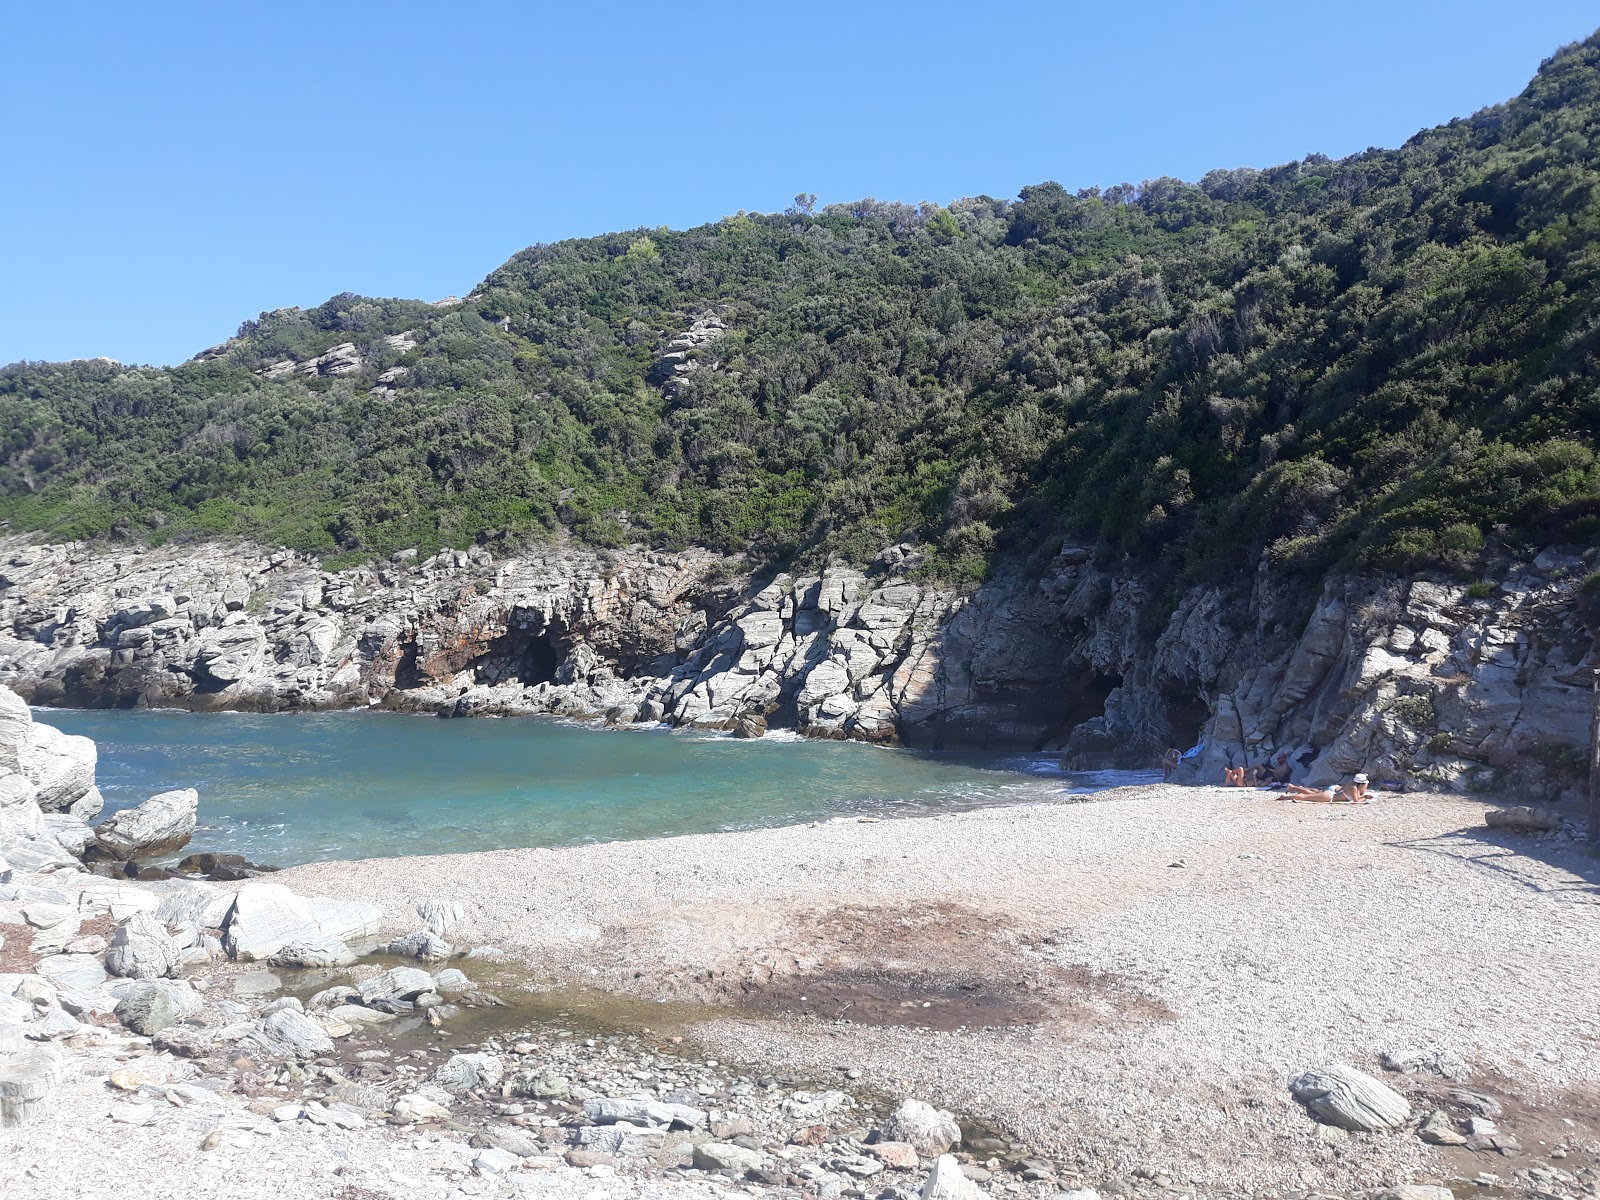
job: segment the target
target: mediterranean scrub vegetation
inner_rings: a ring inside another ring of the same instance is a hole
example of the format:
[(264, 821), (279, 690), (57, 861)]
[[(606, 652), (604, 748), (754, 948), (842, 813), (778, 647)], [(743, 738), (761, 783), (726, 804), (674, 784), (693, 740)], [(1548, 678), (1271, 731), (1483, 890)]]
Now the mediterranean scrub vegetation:
[(1600, 39), (1559, 51), (1517, 99), (1417, 135), (1401, 148), (1080, 192), (1040, 183), (1009, 202), (979, 196), (943, 207), (866, 201), (817, 209), (806, 195), (784, 214), (745, 213), (687, 232), (658, 229), (536, 246), (514, 256), (464, 301), (440, 305), (339, 295), (317, 309), (267, 312), (224, 345), (169, 370), (93, 361), (15, 364), (0, 371), (0, 520), (57, 537), (190, 538), (241, 534), (342, 560), (498, 538), (574, 537), (589, 544), (705, 545), (765, 563), (864, 560), (906, 538), (925, 546), (929, 573), (977, 579), (1000, 552), (1026, 553), (1074, 535), (1181, 579), (1273, 564), (1283, 571), (1469, 569), (1487, 549), (1600, 538), (1600, 152)]

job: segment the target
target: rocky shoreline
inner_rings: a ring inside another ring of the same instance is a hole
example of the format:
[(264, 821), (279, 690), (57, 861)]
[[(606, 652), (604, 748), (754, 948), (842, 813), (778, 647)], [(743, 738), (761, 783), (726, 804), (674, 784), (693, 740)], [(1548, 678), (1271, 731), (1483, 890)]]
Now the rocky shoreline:
[[(1098, 802), (543, 850), (311, 865), (236, 883), (101, 878), (8, 833), (0, 890), (0, 1184), (17, 1197), (157, 1194), (174, 1162), (194, 1171), (194, 1195), (340, 1197), (714, 1195), (734, 1191), (855, 1200), (1137, 1196), (1446, 1200), (1451, 1191), (1577, 1200), (1600, 1192), (1600, 1071), (1584, 1006), (1597, 961), (1593, 866), (1578, 853), (1582, 830), (1557, 815), (1491, 808), (1453, 797), (1391, 796), (1364, 810), (1293, 805), (1221, 789), (1151, 787), (1108, 793)], [(0, 779), (70, 810), (94, 785), (80, 769), (70, 786), (36, 766)], [(22, 768), (35, 744), (58, 744), (11, 706), (0, 746)], [(1340, 895), (1339, 921), (1306, 924)], [(99, 1170), (108, 1145), (120, 1158), (114, 1179)]]
[(1582, 619), (1580, 586), (1590, 566), (1582, 556), (1549, 549), (1530, 561), (1505, 562), (1479, 583), (1332, 577), (1318, 585), (1265, 573), (1234, 588), (1198, 587), (1171, 598), (1150, 578), (1089, 546), (1066, 544), (1043, 566), (1007, 568), (973, 591), (915, 583), (916, 549), (891, 546), (866, 571), (834, 566), (817, 576), (750, 577), (711, 553), (545, 546), (509, 553), (484, 546), (334, 571), (291, 551), (227, 544), (155, 548), (37, 544), (18, 536), (0, 539), (0, 681), (35, 704), (92, 707), (156, 706), (263, 711), (379, 706), (451, 716), (549, 714), (624, 723), (646, 720), (755, 736), (768, 728), (916, 746), (1059, 750), (1073, 765), (1151, 765), (1169, 745), (1200, 747), (1177, 778), (1212, 782), (1226, 763), (1288, 753), (1303, 780), (1320, 784), (1359, 769), (1416, 787), (1517, 788), (1554, 801), (1579, 785), (1592, 711), (1594, 644)]

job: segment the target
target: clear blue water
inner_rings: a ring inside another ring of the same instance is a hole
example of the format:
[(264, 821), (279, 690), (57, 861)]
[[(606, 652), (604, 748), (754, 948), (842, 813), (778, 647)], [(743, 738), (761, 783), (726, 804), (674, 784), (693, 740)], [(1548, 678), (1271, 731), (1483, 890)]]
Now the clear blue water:
[(99, 748), (98, 780), (111, 811), (138, 803), (157, 790), (191, 786), (200, 790), (200, 825), (190, 850), (228, 850), (274, 866), (321, 860), (559, 845), (788, 824), (847, 815), (898, 813), (1046, 801), (1144, 776), (1119, 773), (1067, 777), (1055, 769), (1053, 755), (991, 756), (933, 754), (779, 736), (746, 740), (645, 729), (607, 730), (538, 718), (454, 720), (383, 713), (275, 714), (47, 710), (38, 719), (95, 739)]

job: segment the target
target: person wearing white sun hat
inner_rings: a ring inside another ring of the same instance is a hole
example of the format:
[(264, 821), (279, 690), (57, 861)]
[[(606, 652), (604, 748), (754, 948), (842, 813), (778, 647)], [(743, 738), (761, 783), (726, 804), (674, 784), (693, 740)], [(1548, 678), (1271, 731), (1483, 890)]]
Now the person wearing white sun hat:
[(1369, 802), (1369, 777), (1365, 772), (1355, 774), (1349, 784), (1344, 786), (1332, 785), (1325, 788), (1317, 788), (1293, 784), (1287, 785), (1283, 795), (1293, 801), (1363, 804)]

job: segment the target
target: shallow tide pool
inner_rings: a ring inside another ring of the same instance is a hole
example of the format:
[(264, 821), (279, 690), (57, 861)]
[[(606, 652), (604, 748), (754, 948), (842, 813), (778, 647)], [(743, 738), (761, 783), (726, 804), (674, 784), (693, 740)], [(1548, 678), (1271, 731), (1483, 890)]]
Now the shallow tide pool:
[(753, 741), (650, 729), (603, 729), (543, 718), (444, 720), (429, 716), (358, 712), (274, 715), (145, 711), (39, 710), (37, 719), (95, 739), (99, 748), (98, 780), (110, 811), (138, 803), (157, 790), (193, 786), (200, 792), (200, 826), (189, 850), (228, 850), (274, 866), (321, 860), (548, 846), (771, 826), (850, 815), (901, 813), (1057, 800), (1066, 794), (1143, 780), (1149, 773), (1101, 772), (1072, 777), (1056, 770), (1053, 755), (979, 755), (935, 754), (776, 735)]

